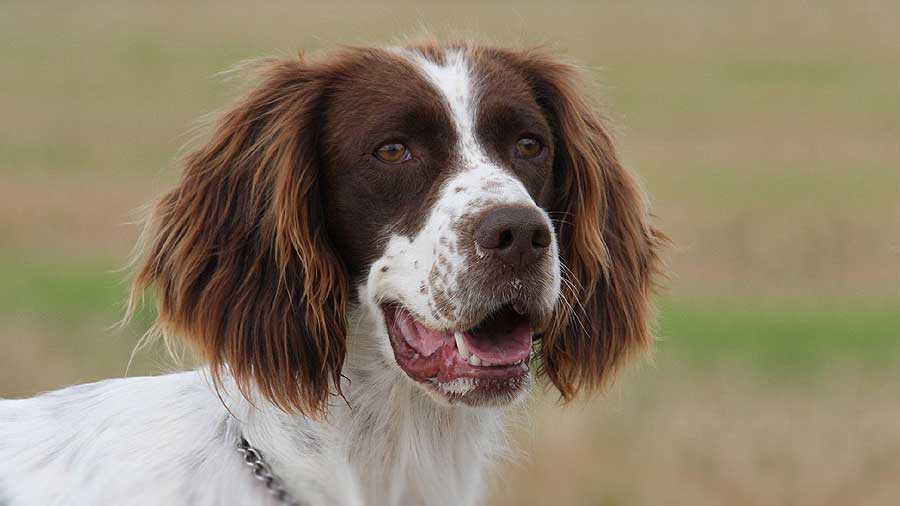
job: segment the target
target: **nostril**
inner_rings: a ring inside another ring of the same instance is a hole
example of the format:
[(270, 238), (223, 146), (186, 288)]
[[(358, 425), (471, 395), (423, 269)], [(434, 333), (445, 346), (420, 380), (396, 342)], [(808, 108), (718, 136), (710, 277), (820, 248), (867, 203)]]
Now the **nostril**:
[(501, 231), (500, 230), (499, 239), (496, 247), (499, 249), (503, 249), (507, 248), (511, 246), (514, 240), (512, 231), (508, 229), (505, 229)]
[(534, 232), (532, 236), (532, 246), (536, 248), (541, 248), (541, 249), (549, 247), (551, 242), (551, 238), (549, 230), (546, 226), (539, 226)]

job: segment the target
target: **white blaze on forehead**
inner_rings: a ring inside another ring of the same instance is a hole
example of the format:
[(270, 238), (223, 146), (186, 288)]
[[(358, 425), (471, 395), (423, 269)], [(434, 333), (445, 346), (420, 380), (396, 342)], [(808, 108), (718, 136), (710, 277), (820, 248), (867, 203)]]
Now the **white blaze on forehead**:
[[(476, 75), (462, 49), (445, 51), (443, 64), (438, 64), (416, 52), (407, 52), (408, 56), (443, 97), (447, 106), (458, 137), (458, 149), (461, 160), (461, 171), (447, 182), (442, 192), (438, 205), (459, 207), (478, 197), (488, 197), (495, 202), (535, 204), (519, 179), (490, 160), (477, 138), (475, 125), (480, 97)], [(474, 186), (490, 187), (493, 191), (485, 191), (478, 195), (457, 193), (454, 188)]]
[(489, 163), (488, 158), (476, 139), (475, 130), (475, 120), (477, 112), (478, 86), (473, 77), (474, 75), (462, 50), (454, 50), (445, 53), (445, 64), (440, 65), (419, 54), (413, 54), (411, 58), (423, 74), (443, 96), (448, 107), (460, 142), (460, 154), (466, 167), (472, 167)]
[(439, 64), (414, 51), (406, 50), (405, 54), (443, 97), (458, 137), (458, 152), (461, 159), (461, 171), (446, 183), (438, 205), (457, 203), (461, 200), (466, 200), (467, 195), (455, 195), (452, 189), (467, 184), (487, 185), (496, 190), (492, 198), (513, 203), (534, 203), (527, 191), (519, 180), (500, 166), (490, 160), (477, 138), (475, 125), (480, 97), (478, 81), (464, 50), (457, 49), (444, 52), (444, 64)]

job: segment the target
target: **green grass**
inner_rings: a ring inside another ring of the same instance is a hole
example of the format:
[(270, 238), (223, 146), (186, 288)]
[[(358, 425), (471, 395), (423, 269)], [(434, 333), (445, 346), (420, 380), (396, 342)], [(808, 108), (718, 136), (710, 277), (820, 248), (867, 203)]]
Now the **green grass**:
[[(129, 290), (127, 271), (113, 269), (114, 263), (97, 260), (63, 264), (45, 260), (15, 260), (5, 259), (0, 261), (0, 279), (4, 280), (0, 285), (0, 321), (16, 321), (59, 341), (60, 345), (66, 345), (65, 341), (73, 333), (101, 336), (92, 346), (103, 347), (102, 336), (117, 339), (134, 339), (143, 333), (152, 321), (153, 307), (149, 304), (140, 307), (132, 319), (127, 330), (123, 332), (116, 330), (118, 322), (122, 319)], [(81, 349), (85, 354), (95, 351), (89, 346)]]
[(858, 301), (841, 303), (836, 301), (775, 304), (757, 301), (747, 303), (700, 301), (685, 302), (669, 300), (662, 304), (660, 315), (660, 339), (657, 352), (662, 359), (671, 354), (700, 369), (715, 367), (722, 363), (737, 363), (764, 372), (822, 372), (832, 366), (853, 363), (867, 367), (888, 367), (895, 364), (900, 352), (900, 303), (894, 301), (863, 304)]
[(63, 264), (38, 260), (20, 259), (0, 261), (0, 279), (4, 280), (0, 285), (0, 317), (6, 318), (14, 316), (35, 320), (52, 329), (68, 326), (84, 320), (87, 315), (111, 318), (120, 309), (126, 293), (125, 276), (111, 270), (111, 265), (101, 261), (72, 264)]

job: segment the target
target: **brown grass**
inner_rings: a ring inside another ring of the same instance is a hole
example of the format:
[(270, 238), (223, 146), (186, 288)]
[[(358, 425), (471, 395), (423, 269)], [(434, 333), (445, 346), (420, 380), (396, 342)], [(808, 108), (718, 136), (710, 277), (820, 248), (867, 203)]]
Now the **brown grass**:
[(550, 398), (540, 398), (531, 410), (530, 421), (519, 435), (526, 451), (518, 463), (508, 464), (494, 495), (496, 505), (540, 504), (590, 505), (681, 505), (720, 504), (756, 506), (787, 504), (798, 506), (893, 505), (900, 496), (900, 434), (895, 425), (900, 416), (895, 375), (868, 377), (855, 370), (836, 372), (821, 384), (794, 387), (764, 385), (738, 370), (723, 370), (713, 375), (699, 375), (667, 366), (665, 371), (642, 371), (640, 380), (631, 381), (607, 398), (562, 411)]

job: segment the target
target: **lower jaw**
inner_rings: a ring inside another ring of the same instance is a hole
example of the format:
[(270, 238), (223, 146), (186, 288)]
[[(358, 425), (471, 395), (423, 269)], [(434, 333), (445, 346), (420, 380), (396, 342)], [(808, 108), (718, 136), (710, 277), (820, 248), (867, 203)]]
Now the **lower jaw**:
[[(406, 355), (407, 350), (403, 349), (404, 343), (392, 343), (397, 364), (404, 373), (423, 387), (437, 400), (451, 404), (459, 403), (472, 406), (502, 406), (515, 401), (531, 388), (532, 380), (527, 361), (519, 364), (496, 366), (474, 366), (461, 362), (454, 356), (455, 352), (448, 352), (448, 356), (429, 357), (430, 367), (418, 367), (414, 369), (403, 363), (411, 360)], [(435, 355), (442, 354), (440, 350)]]
[(434, 380), (427, 382), (425, 387), (429, 390), (432, 396), (447, 404), (462, 404), (474, 407), (500, 407), (508, 405), (519, 399), (531, 389), (532, 381), (530, 372), (526, 371), (521, 374), (503, 379), (488, 379), (467, 377), (463, 376), (447, 382), (441, 382)]

